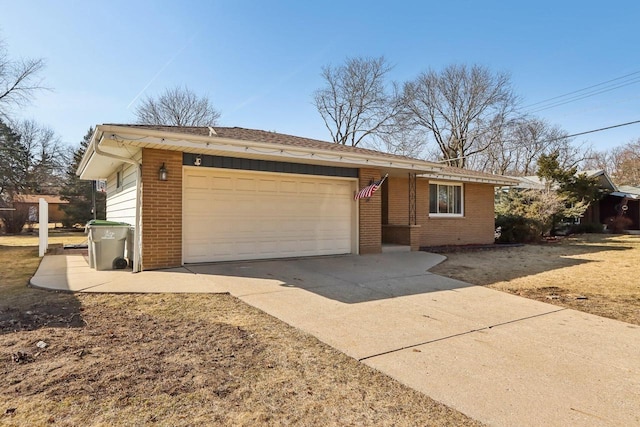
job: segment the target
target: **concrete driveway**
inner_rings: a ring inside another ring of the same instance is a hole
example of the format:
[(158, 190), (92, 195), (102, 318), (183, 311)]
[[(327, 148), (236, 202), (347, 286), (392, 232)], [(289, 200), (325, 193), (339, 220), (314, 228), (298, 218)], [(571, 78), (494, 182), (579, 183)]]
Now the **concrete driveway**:
[[(408, 253), (199, 265), (167, 272), (146, 272), (134, 275), (122, 272), (97, 272), (93, 283), (84, 270), (76, 272), (81, 281), (67, 271), (65, 287), (74, 290), (83, 282), (85, 291), (110, 292), (180, 291), (185, 292), (229, 292), (247, 303), (315, 336), (328, 344), (399, 381), (480, 421), (497, 426), (533, 425), (546, 426), (627, 426), (640, 424), (640, 327), (542, 303), (431, 274), (427, 270), (445, 258), (438, 255), (414, 252)], [(34, 285), (48, 287), (57, 282), (53, 260), (32, 279)]]

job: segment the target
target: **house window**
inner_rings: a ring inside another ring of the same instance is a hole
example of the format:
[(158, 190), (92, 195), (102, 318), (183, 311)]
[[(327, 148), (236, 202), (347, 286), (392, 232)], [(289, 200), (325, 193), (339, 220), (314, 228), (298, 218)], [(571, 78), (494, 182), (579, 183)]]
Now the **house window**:
[(430, 216), (435, 216), (439, 215), (444, 216), (463, 216), (463, 188), (462, 184), (450, 184), (430, 183), (429, 188), (429, 210)]
[(122, 190), (123, 184), (123, 170), (121, 169), (116, 172), (116, 190)]

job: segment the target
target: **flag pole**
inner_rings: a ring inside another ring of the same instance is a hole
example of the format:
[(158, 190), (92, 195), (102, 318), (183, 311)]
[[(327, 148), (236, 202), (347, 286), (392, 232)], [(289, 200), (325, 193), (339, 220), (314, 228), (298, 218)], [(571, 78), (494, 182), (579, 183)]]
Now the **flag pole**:
[(371, 180), (370, 184), (362, 189), (354, 195), (354, 199), (357, 200), (362, 198), (366, 198), (368, 202), (374, 192), (380, 188), (388, 176), (387, 174), (378, 181)]

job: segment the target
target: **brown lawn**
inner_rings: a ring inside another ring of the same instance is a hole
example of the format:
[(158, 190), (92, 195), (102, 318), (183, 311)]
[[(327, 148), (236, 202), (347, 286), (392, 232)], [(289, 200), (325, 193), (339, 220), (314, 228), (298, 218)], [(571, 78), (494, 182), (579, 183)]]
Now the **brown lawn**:
[[(32, 426), (37, 425), (248, 425), (320, 425), (471, 426), (480, 424), (354, 360), (303, 333), (228, 295), (107, 295), (55, 293), (25, 287), (37, 267), (37, 238), (2, 236), (0, 242), (0, 425)], [(56, 243), (81, 243), (84, 235), (58, 236)], [(39, 340), (47, 344), (43, 350), (37, 346)]]
[(627, 235), (588, 234), (563, 239), (555, 243), (483, 250), (462, 251), (446, 253), (448, 260), (430, 270), (434, 273), (512, 293), (526, 297), (590, 313), (640, 325), (640, 235)]

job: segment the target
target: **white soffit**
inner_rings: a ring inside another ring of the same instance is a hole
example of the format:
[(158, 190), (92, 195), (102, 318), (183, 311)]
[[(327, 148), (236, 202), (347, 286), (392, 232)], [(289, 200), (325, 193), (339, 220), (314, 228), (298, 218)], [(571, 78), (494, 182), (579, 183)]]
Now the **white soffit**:
[(511, 186), (519, 183), (515, 179), (503, 178), (497, 174), (495, 177), (489, 176), (485, 177), (469, 175), (462, 175), (444, 174), (436, 172), (432, 174), (423, 174), (419, 175), (420, 178), (424, 178), (432, 180), (436, 180), (458, 182), (467, 182), (480, 183), (504, 186)]
[(346, 167), (367, 167), (409, 171), (417, 173), (435, 171), (441, 169), (439, 165), (416, 159), (394, 158), (383, 155), (379, 156), (359, 153), (341, 152), (289, 145), (265, 143), (232, 139), (185, 134), (183, 138), (179, 135), (144, 129), (145, 132), (135, 133), (125, 127), (101, 126), (104, 136), (100, 146), (104, 147), (124, 144), (141, 148), (149, 148), (178, 151), (197, 154), (228, 156), (257, 159), (272, 160), (327, 165), (338, 165)]
[[(114, 173), (114, 170), (121, 166), (124, 162), (107, 156), (103, 156), (92, 151), (92, 147), (90, 144), (87, 150), (89, 157), (84, 167), (80, 176), (81, 179), (92, 180), (106, 179), (109, 176)], [(112, 144), (101, 144), (100, 149), (107, 153), (126, 158), (134, 158), (138, 156), (140, 149), (136, 147), (128, 146), (112, 141)]]

